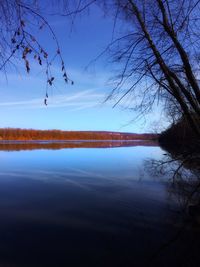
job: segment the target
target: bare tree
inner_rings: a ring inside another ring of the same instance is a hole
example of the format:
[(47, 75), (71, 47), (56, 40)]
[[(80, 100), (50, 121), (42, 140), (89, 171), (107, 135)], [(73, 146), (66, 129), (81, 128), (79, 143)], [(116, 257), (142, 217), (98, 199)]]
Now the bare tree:
[(197, 53), (199, 45), (198, 26), (199, 26), (198, 13), (199, 1), (165, 1), (161, 0), (151, 1), (145, 1), (141, 2), (129, 0), (124, 4), (122, 0), (117, 3), (120, 7), (127, 20), (134, 26), (134, 37), (132, 42), (129, 41), (133, 48), (129, 51), (119, 53), (126, 62), (132, 61), (125, 66), (121, 78), (122, 82), (127, 76), (131, 77), (136, 74), (139, 75), (133, 87), (132, 85), (126, 93), (136, 88), (140, 84), (143, 77), (149, 76), (148, 84), (146, 88), (146, 94), (149, 95), (154, 90), (153, 96), (164, 97), (171, 104), (175, 99), (174, 107), (177, 106), (176, 110), (181, 110), (186, 117), (191, 127), (198, 135), (200, 134), (199, 127), (191, 113), (200, 117), (200, 94), (199, 83), (197, 77), (199, 69), (198, 62), (198, 55)]
[[(200, 129), (199, 125), (200, 113), (200, 96), (199, 77), (200, 40), (199, 36), (200, 22), (199, 13), (200, 1), (198, 0), (127, 0), (120, 0), (100, 1), (96, 0), (95, 3), (103, 8), (109, 16), (113, 16), (115, 29), (118, 21), (123, 20), (128, 24), (125, 33), (113, 40), (108, 46), (105, 51), (111, 51), (114, 63), (119, 63), (121, 67), (116, 78), (116, 85), (108, 99), (118, 92), (122, 93), (115, 105), (119, 103), (132, 93), (134, 92), (142, 97), (140, 103), (137, 107), (141, 113), (148, 112), (156, 99), (164, 101), (164, 106), (170, 110), (170, 114), (175, 118), (184, 115), (193, 131), (200, 137)], [(89, 5), (89, 1), (83, 0), (79, 2), (79, 8), (74, 8), (69, 14), (76, 14)]]
[[(73, 81), (69, 79), (66, 70), (65, 65), (57, 38), (52, 28), (42, 12), (42, 1), (11, 0), (4, 0), (0, 2), (0, 17), (1, 15), (0, 24), (0, 71), (6, 72), (9, 65), (14, 65), (21, 60), (24, 62), (25, 70), (29, 73), (31, 69), (31, 62), (36, 61), (40, 66), (44, 66), (47, 84), (47, 90), (49, 85), (51, 87), (54, 82), (55, 78), (52, 72), (51, 66), (57, 58), (61, 67), (61, 73), (64, 80), (67, 84), (69, 82), (73, 84)], [(54, 52), (48, 53), (48, 47), (43, 45), (40, 41), (40, 32), (42, 33), (46, 30), (48, 32), (49, 38), (54, 45)], [(46, 92), (44, 102), (47, 106), (48, 90)], [(54, 4), (52, 0), (50, 4)]]
[[(91, 5), (96, 4), (105, 11), (107, 15), (113, 17), (114, 29), (116, 29), (119, 21), (125, 24), (126, 28), (122, 35), (113, 40), (107, 47), (104, 52), (110, 51), (114, 63), (119, 63), (120, 68), (116, 80), (116, 85), (109, 96), (108, 99), (120, 91), (120, 94), (115, 104), (115, 106), (132, 94), (139, 97), (140, 102), (135, 106), (141, 114), (148, 113), (155, 101), (162, 101), (164, 107), (173, 118), (175, 120), (183, 116), (187, 119), (188, 123), (196, 135), (200, 137), (200, 87), (199, 82), (200, 20), (199, 16), (200, 0), (110, 0), (64, 0), (59, 2), (62, 6), (62, 10), (57, 13), (62, 16), (72, 17), (72, 22), (78, 14), (88, 9)], [(33, 20), (39, 29), (45, 25), (49, 30), (54, 39), (55, 43), (57, 47), (55, 57), (60, 57), (64, 79), (68, 81), (67, 76), (57, 40), (55, 35), (49, 24), (41, 14), (39, 6), (40, 1), (27, 1), (17, 0), (7, 1), (5, 0), (0, 2), (0, 13), (2, 14), (0, 30), (2, 36), (0, 40), (1, 50), (0, 57), (1, 69), (3, 69), (13, 56), (17, 53), (21, 52), (28, 73), (30, 69), (29, 58), (31, 54), (39, 64), (46, 64), (47, 83), (52, 84), (54, 77), (51, 76), (49, 70), (52, 61), (46, 51), (37, 40), (28, 27)]]

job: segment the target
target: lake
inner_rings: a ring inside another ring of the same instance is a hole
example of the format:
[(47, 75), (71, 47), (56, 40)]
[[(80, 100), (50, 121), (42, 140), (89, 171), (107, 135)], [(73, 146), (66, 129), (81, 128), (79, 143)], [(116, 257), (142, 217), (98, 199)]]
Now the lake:
[(121, 266), (125, 267), (138, 266), (200, 266), (199, 251), (200, 243), (199, 226), (191, 220), (183, 210), (183, 201), (180, 194), (171, 188), (171, 172), (154, 173), (154, 165), (165, 157), (166, 152), (153, 142), (113, 143), (91, 145), (78, 142), (72, 142), (67, 145), (52, 146), (48, 144), (46, 148), (41, 144), (3, 144), (0, 148), (0, 267), (59, 266)]

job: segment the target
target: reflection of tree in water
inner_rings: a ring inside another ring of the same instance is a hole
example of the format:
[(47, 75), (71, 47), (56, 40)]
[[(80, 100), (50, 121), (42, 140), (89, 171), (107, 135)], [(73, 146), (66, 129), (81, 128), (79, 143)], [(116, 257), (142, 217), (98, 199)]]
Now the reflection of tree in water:
[(164, 241), (162, 246), (160, 246), (151, 259), (155, 260), (160, 257), (164, 253), (168, 253), (165, 251), (174, 250), (175, 254), (177, 249), (184, 250), (186, 254), (182, 255), (183, 259), (186, 259), (190, 262), (185, 262), (185, 266), (200, 266), (199, 248), (200, 232), (200, 153), (197, 151), (189, 152), (167, 151), (161, 160), (150, 160), (146, 161), (146, 169), (159, 179), (166, 179), (166, 187), (170, 200), (177, 204), (178, 209), (176, 215), (173, 219), (177, 229), (173, 235), (168, 240)]
[(107, 148), (122, 147), (145, 146), (153, 146), (158, 145), (155, 141), (149, 140), (72, 140), (64, 141), (66, 140), (61, 141), (57, 140), (46, 140), (40, 141), (34, 140), (36, 141), (4, 141), (0, 142), (0, 151), (17, 151), (26, 150), (45, 149), (56, 150), (60, 149), (75, 148)]
[(168, 178), (168, 192), (170, 193), (170, 197), (175, 199), (181, 206), (180, 207), (183, 211), (187, 211), (192, 205), (196, 205), (196, 206), (200, 205), (200, 154), (196, 152), (191, 153), (187, 152), (177, 153), (179, 152), (166, 152), (161, 160), (149, 160), (145, 163), (147, 168), (154, 176), (161, 177), (159, 176)]

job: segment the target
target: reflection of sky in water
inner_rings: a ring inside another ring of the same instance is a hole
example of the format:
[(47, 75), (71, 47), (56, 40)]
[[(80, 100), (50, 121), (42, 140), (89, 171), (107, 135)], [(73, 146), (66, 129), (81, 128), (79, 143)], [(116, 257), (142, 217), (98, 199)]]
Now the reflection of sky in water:
[(156, 189), (156, 198), (163, 197), (163, 186), (145, 171), (144, 161), (151, 158), (160, 159), (163, 153), (159, 147), (121, 147), (123, 148), (100, 149), (74, 149), (29, 151), (15, 152), (1, 152), (2, 163), (1, 166), (0, 179), (11, 179), (15, 184), (21, 179), (29, 179), (42, 181), (46, 183), (58, 183), (67, 186), (79, 187), (83, 190), (89, 190), (91, 191), (95, 189), (95, 193), (97, 194), (97, 190), (103, 190), (103, 194), (106, 194), (106, 189), (110, 195), (110, 191), (115, 192), (124, 191), (121, 189), (126, 189), (127, 192), (132, 190), (136, 190), (135, 194), (141, 194), (147, 191), (145, 194), (154, 194)]
[[(45, 254), (40, 254), (45, 248), (48, 254), (61, 263), (70, 263), (78, 249), (80, 259), (96, 259), (106, 253), (108, 241), (112, 250), (109, 257), (118, 259), (119, 250), (123, 259), (128, 262), (132, 262), (128, 256), (133, 249), (137, 252), (136, 261), (143, 251), (148, 254), (150, 243), (154, 247), (160, 244), (167, 237), (172, 226), (172, 214), (175, 206), (168, 197), (166, 186), (167, 181), (163, 182), (149, 175), (144, 168), (144, 160), (149, 159), (161, 159), (163, 152), (159, 147), (122, 147), (107, 149), (84, 149), (40, 150), (13, 152), (0, 152), (1, 163), (0, 170), (0, 245), (3, 249), (0, 253), (0, 259), (5, 256), (6, 262), (12, 262), (11, 258), (15, 259), (13, 263), (19, 263), (19, 266), (23, 266), (20, 251), (26, 251), (25, 261), (34, 255), (39, 258), (41, 262), (48, 261)], [(119, 263), (119, 259), (115, 263), (115, 267)], [(66, 255), (66, 249), (71, 253)]]
[[(15, 202), (14, 207), (21, 210), (21, 204), (28, 200), (35, 202), (39, 205), (43, 202), (42, 206), (46, 205), (47, 210), (51, 210), (49, 203), (53, 201), (53, 207), (57, 201), (61, 210), (62, 204), (60, 202), (62, 197), (72, 211), (76, 205), (75, 211), (79, 213), (86, 210), (82, 206), (83, 202), (88, 202), (89, 213), (100, 206), (105, 206), (110, 207), (111, 214), (115, 207), (121, 208), (125, 206), (124, 211), (129, 213), (134, 207), (138, 213), (142, 209), (149, 213), (152, 221), (152, 216), (159, 213), (158, 220), (161, 216), (161, 207), (164, 211), (168, 202), (165, 184), (150, 176), (145, 170), (144, 161), (151, 158), (160, 159), (163, 153), (159, 147), (127, 147), (125, 148), (97, 149), (76, 149), (50, 150), (40, 150), (16, 152), (1, 152), (2, 162), (0, 176), (0, 183), (3, 190), (7, 190), (6, 200), (9, 193), (10, 195), (9, 203)], [(153, 203), (154, 209), (147, 210)], [(40, 208), (36, 205), (36, 215)], [(32, 213), (31, 209), (28, 213)]]
[[(125, 148), (101, 149), (66, 149), (53, 151), (51, 150), (29, 151), (17, 152), (0, 152), (1, 164), (1, 172), (7, 171), (5, 172), (11, 171), (15, 173), (15, 171), (21, 171), (25, 174), (28, 173), (37, 172), (45, 176), (45, 173), (51, 176), (51, 172), (60, 174), (76, 176), (86, 176), (105, 177), (103, 176), (118, 178), (124, 178), (128, 177), (138, 179), (138, 170), (143, 167), (143, 161), (148, 158), (152, 158), (159, 159), (162, 154), (162, 150), (158, 147), (127, 147)], [(37, 176), (36, 179), (40, 177)]]

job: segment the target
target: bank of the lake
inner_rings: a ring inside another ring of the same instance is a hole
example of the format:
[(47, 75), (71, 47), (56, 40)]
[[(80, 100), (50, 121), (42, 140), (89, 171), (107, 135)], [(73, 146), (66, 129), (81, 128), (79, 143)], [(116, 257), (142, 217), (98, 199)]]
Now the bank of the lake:
[[(161, 146), (168, 150), (173, 151), (173, 150), (178, 152), (181, 153), (187, 152), (188, 153), (200, 153), (200, 136), (197, 135), (191, 128), (186, 119), (182, 118), (177, 122), (173, 124), (167, 129), (161, 133), (158, 137), (159, 142)], [(200, 122), (199, 120), (199, 124), (200, 126)]]

